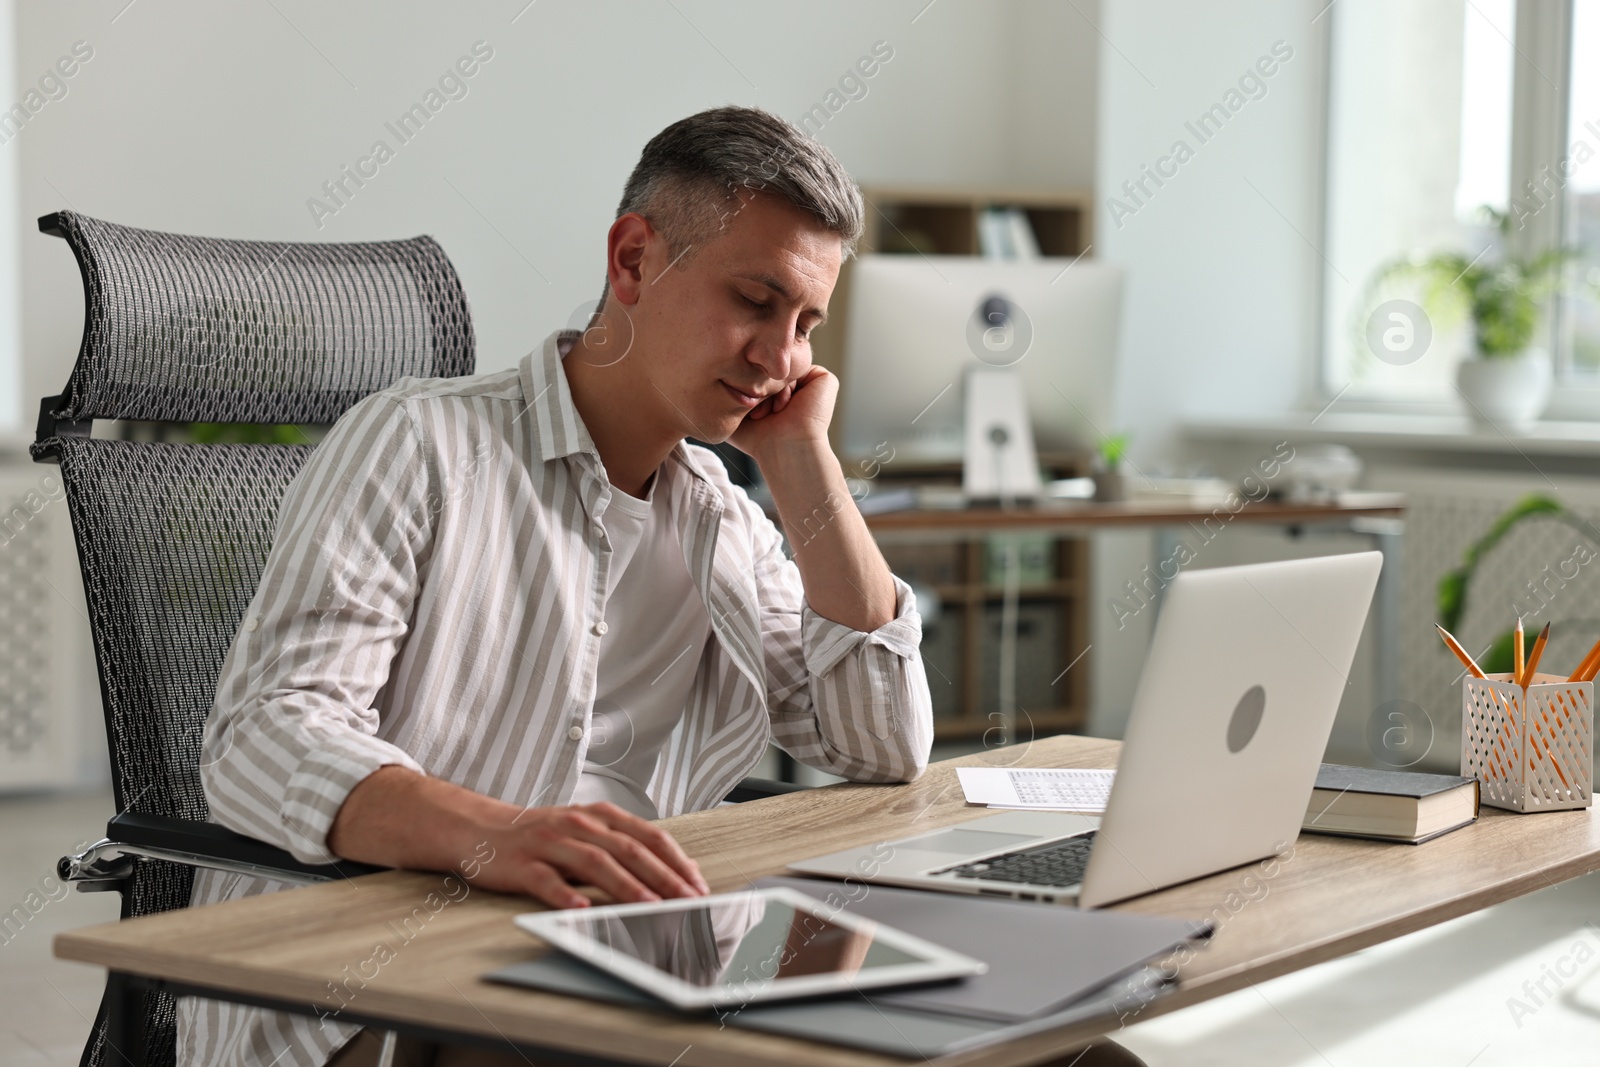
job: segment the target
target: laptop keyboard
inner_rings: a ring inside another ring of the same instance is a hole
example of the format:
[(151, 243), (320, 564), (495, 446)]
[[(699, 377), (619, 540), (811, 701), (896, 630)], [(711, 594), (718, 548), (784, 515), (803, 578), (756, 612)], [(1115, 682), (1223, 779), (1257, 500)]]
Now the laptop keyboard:
[(1087, 864), (1095, 831), (1030, 849), (963, 864), (932, 873), (951, 874), (955, 877), (1065, 888), (1080, 884)]

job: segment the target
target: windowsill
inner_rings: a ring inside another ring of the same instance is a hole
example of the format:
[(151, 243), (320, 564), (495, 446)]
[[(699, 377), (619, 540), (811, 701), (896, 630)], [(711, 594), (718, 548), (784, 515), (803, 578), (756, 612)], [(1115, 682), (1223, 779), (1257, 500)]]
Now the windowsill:
[(1484, 426), (1459, 415), (1426, 415), (1371, 412), (1326, 412), (1319, 417), (1313, 412), (1292, 412), (1274, 416), (1251, 417), (1190, 418), (1181, 423), (1184, 435), (1194, 440), (1248, 442), (1278, 440), (1343, 443), (1354, 448), (1419, 451), (1600, 457), (1600, 421), (1542, 421), (1520, 433)]

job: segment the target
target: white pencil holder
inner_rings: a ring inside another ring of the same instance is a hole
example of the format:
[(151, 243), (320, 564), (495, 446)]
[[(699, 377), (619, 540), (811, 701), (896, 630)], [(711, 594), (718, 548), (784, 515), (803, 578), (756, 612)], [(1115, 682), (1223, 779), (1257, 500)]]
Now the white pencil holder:
[(1571, 682), (1558, 675), (1538, 674), (1526, 689), (1511, 682), (1508, 674), (1495, 674), (1483, 679), (1469, 677), (1464, 680), (1461, 775), (1479, 780), (1481, 803), (1519, 813), (1585, 808), (1591, 805), (1593, 769), (1594, 682)]

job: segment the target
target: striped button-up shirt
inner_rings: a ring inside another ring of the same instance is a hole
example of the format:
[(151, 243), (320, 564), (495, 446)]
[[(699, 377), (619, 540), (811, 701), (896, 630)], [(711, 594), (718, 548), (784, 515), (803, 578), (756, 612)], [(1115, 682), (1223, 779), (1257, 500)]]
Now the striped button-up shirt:
[[(615, 491), (571, 397), (561, 358), (577, 334), (558, 330), (513, 370), (455, 379), (407, 379), (352, 406), (311, 456), (281, 502), (272, 551), (224, 666), (204, 739), (202, 775), (213, 819), (225, 826), (286, 849), (304, 862), (328, 862), (326, 834), (349, 791), (381, 765), (398, 764), (518, 805), (568, 804), (583, 766), (596, 683), (610, 552), (600, 522)], [(657, 472), (691, 576), (713, 624), (679, 723), (662, 751), (646, 791), (664, 817), (714, 806), (758, 763), (771, 741), (811, 766), (857, 781), (910, 781), (925, 767), (932, 735), (931, 703), (919, 654), (920, 623), (909, 587), (896, 577), (897, 617), (871, 633), (858, 631), (813, 613), (778, 531), (709, 451), (679, 442)], [(357, 1031), (333, 1014), (319, 1021), (208, 1001), (183, 1001), (179, 1013), (180, 1064), (318, 1065)], [(192, 899), (199, 905), (271, 891), (282, 884), (242, 875), (201, 871)]]

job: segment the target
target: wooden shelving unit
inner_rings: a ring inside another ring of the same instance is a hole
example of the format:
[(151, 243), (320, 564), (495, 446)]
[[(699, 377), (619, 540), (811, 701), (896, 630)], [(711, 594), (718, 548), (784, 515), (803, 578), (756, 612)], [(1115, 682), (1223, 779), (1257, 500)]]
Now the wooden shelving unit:
[[(942, 605), (937, 619), (924, 621), (923, 657), (934, 702), (937, 738), (978, 738), (1000, 723), (998, 648), (1005, 587), (995, 579), (984, 540), (964, 540), (915, 545), (886, 545), (883, 550), (892, 568), (902, 577), (933, 590)], [(1085, 648), (1087, 544), (1078, 539), (1059, 539), (1049, 542), (1050, 568), (1057, 577), (1051, 581), (1020, 584), (1018, 591), (1018, 644), (1016, 697), (1018, 738), (1080, 730), (1087, 724), (1087, 664), (1078, 658)], [(957, 570), (954, 581), (927, 581), (950, 569)]]
[[(925, 620), (922, 654), (934, 703), (937, 740), (978, 740), (1000, 723), (999, 638), (1005, 592), (1001, 559), (990, 559), (991, 538), (968, 531), (940, 530), (946, 519), (956, 519), (960, 512), (894, 513), (868, 520), (895, 528), (896, 536), (879, 544), (892, 570), (903, 579), (932, 591), (942, 604), (937, 620)], [(1046, 534), (1033, 539), (1046, 550), (1024, 566), (1018, 589), (1018, 644), (1016, 694), (1016, 740), (1084, 729), (1088, 722), (1089, 662), (1082, 654), (1088, 645), (1088, 541)], [(959, 484), (958, 465), (897, 466), (897, 471), (880, 471), (873, 491), (886, 491), (905, 484)], [(1082, 473), (1083, 457), (1045, 453), (1040, 461), (1052, 475), (1063, 477)], [(996, 534), (1027, 535), (1026, 529), (996, 530)], [(863, 474), (855, 465), (846, 465), (847, 474)], [(918, 535), (906, 542), (908, 523)]]
[[(933, 589), (944, 605), (939, 620), (925, 626), (923, 655), (934, 697), (936, 738), (977, 740), (999, 724), (998, 643), (1004, 588), (989, 579), (985, 538), (935, 535), (927, 544), (885, 544), (882, 551), (898, 575)], [(1043, 256), (1078, 256), (1092, 247), (1093, 195), (1088, 191), (1016, 186), (954, 186), (879, 185), (862, 187), (867, 216), (859, 253), (979, 255), (978, 219), (988, 207), (1014, 207), (1024, 210)], [(1088, 714), (1088, 659), (1079, 657), (1089, 643), (1087, 604), (1088, 547), (1084, 540), (1060, 537), (1050, 541), (1050, 579), (1019, 588), (1016, 740), (1084, 729)], [(844, 377), (843, 344), (848, 329), (851, 262), (845, 263), (830, 303), (829, 323), (812, 334), (814, 361)], [(941, 482), (960, 484), (959, 468), (915, 470), (901, 461), (893, 477), (879, 475), (878, 485)], [(1059, 477), (1084, 473), (1085, 456), (1040, 457)]]
[(880, 185), (861, 188), (868, 210), (861, 250), (880, 252), (925, 252), (931, 254), (975, 255), (979, 253), (977, 216), (986, 207), (1018, 207), (1027, 214), (1043, 256), (1076, 256), (1091, 244), (1092, 196), (1088, 191), (1016, 186), (950, 186)]

